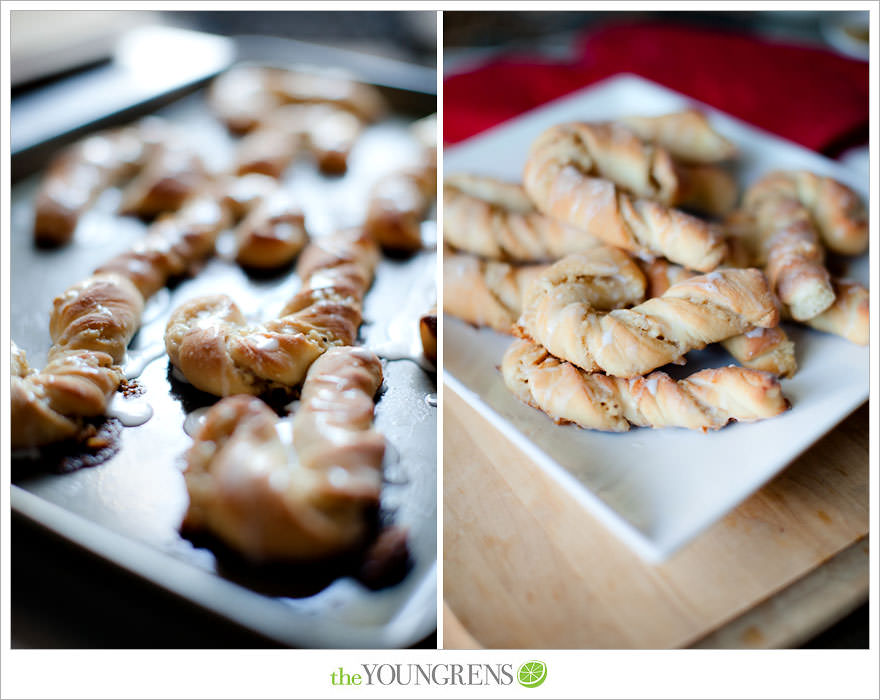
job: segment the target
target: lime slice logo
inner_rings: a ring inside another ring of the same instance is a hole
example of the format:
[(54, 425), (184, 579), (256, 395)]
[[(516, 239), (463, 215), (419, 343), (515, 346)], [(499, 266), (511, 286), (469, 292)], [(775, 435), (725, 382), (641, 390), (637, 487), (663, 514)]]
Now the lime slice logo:
[(539, 686), (545, 681), (547, 674), (546, 664), (540, 661), (532, 660), (521, 665), (518, 670), (518, 681), (523, 687), (530, 688), (534, 688)]

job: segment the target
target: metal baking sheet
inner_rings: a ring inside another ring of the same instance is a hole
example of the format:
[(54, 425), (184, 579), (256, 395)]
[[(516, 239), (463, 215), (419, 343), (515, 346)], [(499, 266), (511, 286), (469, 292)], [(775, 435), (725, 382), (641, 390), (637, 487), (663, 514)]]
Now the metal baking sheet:
[[(160, 292), (147, 303), (143, 325), (130, 346), (130, 356), (143, 359), (144, 368), (138, 380), (146, 393), (132, 400), (134, 408), (148, 404), (154, 414), (144, 425), (121, 429), (118, 453), (102, 464), (65, 473), (54, 473), (43, 460), (13, 459), (12, 508), (74, 542), (210, 610), (286, 644), (309, 647), (400, 647), (415, 644), (436, 628), (436, 374), (419, 358), (418, 319), (436, 300), (436, 253), (432, 248), (407, 259), (383, 258), (366, 299), (360, 341), (383, 357), (385, 383), (376, 408), (376, 425), (389, 442), (379, 521), (406, 531), (410, 565), (400, 583), (373, 590), (343, 567), (246, 567), (214, 546), (182, 537), (177, 531), (187, 503), (182, 456), (191, 441), (182, 428), (188, 414), (207, 400), (175, 379), (163, 349), (164, 327), (171, 310), (187, 299), (206, 293), (226, 292), (253, 318), (269, 319), (300, 286), (293, 269), (271, 276), (250, 277), (229, 258), (232, 240), (228, 231), (218, 241), (218, 252), (197, 275)], [(11, 213), (11, 335), (35, 367), (42, 367), (49, 347), (48, 320), (53, 297), (90, 274), (97, 265), (133, 244), (147, 229), (143, 222), (113, 214), (121, 193), (108, 189), (81, 222), (71, 245), (55, 250), (41, 250), (32, 245), (32, 202), (40, 177), (35, 175), (13, 186)], [(406, 127), (415, 115), (390, 117), (367, 128), (351, 154), (348, 172), (342, 177), (325, 177), (308, 161), (296, 163), (285, 176), (283, 185), (299, 195), (313, 238), (363, 221), (370, 184), (380, 175), (408, 163), (417, 153)], [(198, 92), (157, 113), (185, 127), (195, 147), (215, 166), (229, 161), (234, 143)], [(436, 241), (436, 225), (431, 220), (422, 225), (425, 240)]]

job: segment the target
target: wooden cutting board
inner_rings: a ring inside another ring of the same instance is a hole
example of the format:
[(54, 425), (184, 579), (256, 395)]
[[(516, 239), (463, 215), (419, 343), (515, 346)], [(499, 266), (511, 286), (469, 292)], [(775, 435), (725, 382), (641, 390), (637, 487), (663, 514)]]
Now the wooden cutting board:
[(443, 646), (510, 648), (585, 648), (772, 647), (797, 645), (832, 623), (868, 598), (868, 405), (864, 405), (761, 490), (660, 566), (643, 562), (446, 385), (444, 397), (444, 593), (450, 615)]

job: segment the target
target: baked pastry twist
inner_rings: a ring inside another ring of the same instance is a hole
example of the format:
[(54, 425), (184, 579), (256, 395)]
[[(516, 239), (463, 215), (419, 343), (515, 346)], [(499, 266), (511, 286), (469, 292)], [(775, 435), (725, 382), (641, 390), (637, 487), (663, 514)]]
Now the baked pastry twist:
[(142, 166), (147, 149), (138, 128), (130, 127), (96, 134), (74, 144), (65, 150), (50, 163), (35, 200), (34, 238), (39, 245), (57, 246), (69, 243), (83, 213), (91, 206), (103, 190), (132, 175)]
[(831, 178), (820, 176), (807, 171), (777, 171), (766, 176), (748, 190), (745, 199), (746, 208), (752, 210), (758, 208), (765, 197), (791, 199), (800, 203), (808, 212), (822, 242), (832, 252), (848, 255), (857, 255), (867, 250), (868, 238), (867, 213), (858, 195), (848, 187)]
[[(742, 366), (772, 373), (780, 377), (793, 377), (797, 370), (794, 344), (780, 326), (770, 328), (754, 328), (743, 334), (733, 336), (720, 342), (724, 347)], [(661, 259), (650, 262), (639, 261), (639, 265), (645, 274), (648, 284), (647, 297), (661, 297), (670, 286), (699, 275), (695, 272)]]
[(198, 154), (170, 138), (150, 149), (150, 155), (143, 168), (133, 180), (123, 190), (120, 213), (145, 218), (153, 218), (163, 213), (175, 211), (207, 185), (208, 174), (202, 160)]
[[(835, 300), (821, 313), (800, 322), (815, 329), (841, 336), (856, 344), (867, 345), (869, 334), (869, 291), (865, 286), (855, 281), (838, 279), (831, 277), (830, 284)], [(749, 211), (739, 210), (727, 218), (726, 227), (731, 243), (731, 250), (736, 252), (736, 257), (730, 261), (737, 266), (760, 265), (767, 260), (761, 233), (755, 224), (755, 218)], [(793, 315), (787, 307), (782, 305), (783, 317), (788, 318)]]
[(311, 73), (256, 66), (240, 66), (225, 72), (215, 80), (210, 89), (209, 100), (211, 107), (233, 133), (245, 133), (261, 125), (269, 113), (279, 106), (287, 104), (326, 104), (349, 112), (364, 121), (373, 121), (385, 111), (385, 103), (378, 90), (370, 85), (354, 81), (346, 77), (324, 71)]
[(679, 185), (671, 156), (663, 150), (644, 143), (626, 128), (616, 124), (569, 123), (556, 126), (546, 131), (532, 144), (524, 171), (523, 182), (526, 191), (540, 211), (612, 244), (644, 257), (663, 255), (674, 262), (705, 272), (716, 268), (726, 256), (726, 245), (720, 232), (708, 223), (660, 203), (675, 200)]
[(365, 229), (384, 249), (400, 252), (412, 252), (422, 248), (421, 223), (435, 199), (437, 186), (436, 165), (436, 114), (413, 123), (412, 133), (421, 143), (421, 152), (418, 162), (412, 166), (391, 173), (381, 178), (371, 189), (365, 225)]
[(446, 242), (455, 248), (490, 259), (523, 263), (549, 261), (601, 245), (600, 239), (539, 213), (521, 186), (486, 176), (460, 174), (447, 177), (444, 182), (443, 195), (443, 235)]
[(303, 386), (301, 403), (290, 424), (279, 421), (274, 412), (259, 399), (245, 395), (225, 398), (211, 408), (187, 456), (185, 478), (190, 501), (183, 525), (184, 529), (209, 531), (251, 561), (316, 559), (343, 553), (361, 543), (369, 531), (369, 512), (379, 504), (385, 440), (373, 427), (373, 398), (383, 380), (380, 359), (364, 348), (342, 347), (329, 350), (310, 367)]
[(805, 322), (809, 327), (840, 336), (856, 344), (863, 345), (868, 345), (870, 328), (869, 317), (869, 291), (863, 284), (850, 280), (832, 278), (832, 287), (835, 294), (835, 302), (823, 312)]
[(173, 311), (166, 327), (165, 342), (170, 361), (192, 385), (201, 390), (219, 396), (238, 394), (260, 394), (272, 388), (291, 388), (301, 383), (310, 365), (331, 347), (350, 345), (354, 342), (361, 319), (361, 303), (379, 259), (379, 250), (374, 241), (360, 230), (351, 230), (313, 240), (299, 258), (297, 271), (302, 281), (302, 289), (286, 304), (278, 318), (259, 324), (249, 324), (237, 305), (227, 295), (212, 295), (189, 300)]
[(118, 365), (123, 359), (127, 345), (138, 328), (144, 299), (128, 278), (113, 274), (97, 274), (71, 288), (55, 299), (50, 324), (50, 331), (53, 342), (46, 365), (42, 371), (36, 371), (28, 365), (25, 354), (13, 344), (12, 351), (11, 403), (11, 434), (13, 448), (38, 446), (74, 437), (81, 427), (80, 418), (104, 415), (110, 398), (123, 378)]
[[(447, 252), (444, 256), (444, 311), (477, 326), (487, 326), (503, 333), (513, 333), (513, 327), (523, 310), (523, 299), (529, 286), (549, 269), (550, 265), (530, 265), (516, 266), (494, 261), (486, 261), (474, 256)], [(608, 310), (640, 303), (645, 297), (645, 280), (632, 259), (622, 250), (603, 246), (569, 257), (569, 264), (578, 266), (583, 293), (588, 297), (595, 308)]]
[(516, 328), (517, 334), (534, 339), (555, 355), (591, 372), (600, 370), (615, 376), (628, 377), (644, 374), (667, 363), (680, 361), (685, 353), (748, 331), (755, 327), (773, 327), (778, 324), (779, 314), (763, 274), (758, 269), (720, 270), (673, 285), (660, 297), (650, 299), (630, 309), (618, 309), (606, 314), (597, 312), (590, 297), (590, 286), (576, 261), (566, 258), (549, 268), (528, 290), (522, 315)]
[(737, 154), (736, 146), (712, 128), (704, 114), (694, 108), (677, 112), (651, 117), (636, 116), (626, 117), (618, 120), (645, 141), (651, 141), (669, 152), (675, 159), (690, 163), (698, 163), (702, 164), (723, 162), (734, 158)]
[(321, 171), (330, 174), (340, 174), (346, 172), (348, 156), (363, 129), (363, 124), (357, 116), (343, 109), (324, 104), (293, 104), (279, 107), (264, 117), (261, 125), (242, 139), (238, 146), (236, 170), (238, 174), (259, 173), (278, 179), (299, 154), (309, 152), (314, 155)]
[(81, 418), (104, 415), (110, 398), (124, 377), (120, 367), (128, 344), (139, 326), (145, 300), (166, 283), (170, 277), (183, 274), (212, 252), (215, 238), (227, 221), (225, 213), (212, 199), (195, 199), (174, 215), (161, 219), (151, 227), (149, 233), (130, 250), (117, 256), (97, 270), (92, 276), (70, 288), (54, 300), (49, 330), (53, 341), (44, 370), (36, 371), (28, 366), (24, 353), (13, 346), (11, 392), (12, 443), (14, 447), (32, 447), (76, 437), (82, 426)]
[(776, 416), (789, 408), (789, 402), (783, 397), (778, 380), (770, 374), (751, 369), (735, 367), (702, 370), (683, 380), (675, 381), (663, 372), (654, 372), (646, 377), (636, 376), (628, 379), (596, 373), (587, 373), (551, 355), (546, 349), (531, 341), (521, 339), (514, 342), (505, 354), (502, 365), (505, 383), (523, 402), (545, 412), (558, 423), (574, 423), (585, 428), (619, 432), (628, 430), (631, 425), (656, 428), (679, 427), (704, 431), (722, 428), (731, 421), (754, 421)]
[(149, 229), (146, 235), (129, 249), (97, 268), (96, 273), (114, 272), (126, 277), (137, 287), (144, 299), (148, 299), (172, 279), (192, 272), (195, 266), (213, 253), (217, 235), (231, 223), (228, 212), (212, 194), (194, 196), (176, 213), (159, 218)]
[(800, 201), (789, 178), (783, 174), (771, 174), (761, 179), (747, 190), (744, 197), (744, 205), (751, 215), (761, 242), (760, 253), (768, 278), (775, 293), (784, 304), (790, 308), (792, 316), (797, 320), (805, 321), (827, 309), (835, 301), (829, 274), (824, 264), (825, 252), (809, 209)]
[(501, 262), (483, 260), (475, 256), (447, 251), (443, 255), (443, 302), (444, 312), (478, 326), (486, 326), (503, 333), (510, 333), (522, 310), (522, 298), (526, 288), (549, 266), (545, 265), (530, 265), (516, 266)]

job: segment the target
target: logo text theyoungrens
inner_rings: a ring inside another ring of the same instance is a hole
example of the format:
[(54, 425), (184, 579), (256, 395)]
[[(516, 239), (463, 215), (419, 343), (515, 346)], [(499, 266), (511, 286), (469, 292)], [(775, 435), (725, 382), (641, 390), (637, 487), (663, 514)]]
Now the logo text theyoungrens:
[(351, 672), (340, 667), (330, 674), (332, 685), (412, 685), (416, 686), (445, 685), (511, 685), (514, 681), (513, 665), (509, 664), (411, 664), (361, 664), (359, 671)]

